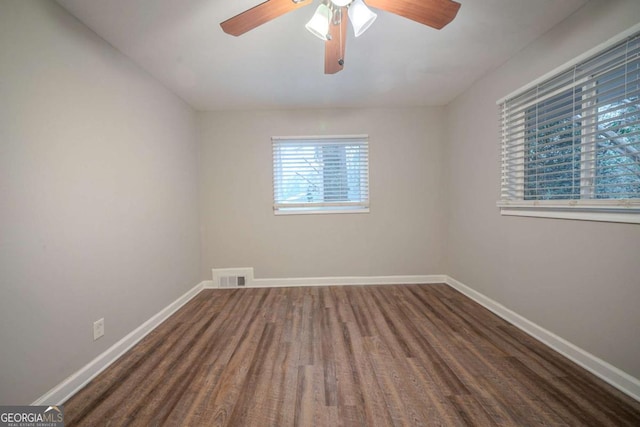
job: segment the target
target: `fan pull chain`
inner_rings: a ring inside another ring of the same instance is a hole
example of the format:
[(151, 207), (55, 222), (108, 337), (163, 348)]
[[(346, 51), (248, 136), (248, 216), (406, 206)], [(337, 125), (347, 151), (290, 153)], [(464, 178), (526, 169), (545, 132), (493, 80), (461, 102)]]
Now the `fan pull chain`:
[[(342, 27), (343, 27), (342, 20), (346, 18), (344, 13), (345, 7), (339, 8), (340, 12), (339, 33), (339, 42), (341, 47), (344, 45)], [(344, 58), (340, 58), (338, 60), (338, 64), (341, 66), (345, 65), (344, 64)]]

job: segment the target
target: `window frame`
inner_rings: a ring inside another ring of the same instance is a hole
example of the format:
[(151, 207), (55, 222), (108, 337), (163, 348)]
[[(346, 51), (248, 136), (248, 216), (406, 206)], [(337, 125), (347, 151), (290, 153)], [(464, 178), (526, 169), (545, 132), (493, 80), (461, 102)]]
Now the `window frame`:
[[(519, 106), (521, 111), (511, 117), (515, 123), (522, 122), (522, 127), (516, 126), (509, 131), (501, 118), (501, 152), (500, 180), (501, 184), (500, 199), (497, 203), (501, 215), (598, 221), (632, 223), (640, 223), (640, 199), (631, 198), (623, 199), (605, 199), (585, 198), (593, 195), (580, 192), (580, 199), (543, 200), (525, 200), (525, 155), (509, 159), (509, 145), (503, 142), (508, 131), (517, 135), (518, 143), (524, 148), (526, 144), (525, 125), (527, 103)], [(502, 116), (506, 115), (506, 102), (521, 95), (543, 83), (566, 72), (573, 67), (607, 50), (640, 32), (640, 24), (638, 24), (599, 45), (497, 101)], [(580, 186), (595, 178), (589, 173), (584, 174), (590, 164), (596, 164), (595, 151), (589, 150), (581, 153), (580, 166)], [(574, 90), (580, 87), (583, 91), (592, 90), (595, 85), (594, 75), (577, 80), (573, 86)], [(584, 111), (591, 107), (589, 123), (583, 124), (582, 129), (597, 126), (597, 116), (592, 112), (597, 112), (597, 105), (589, 105), (585, 102), (581, 105)], [(533, 106), (571, 89), (567, 85), (539, 99), (532, 99), (529, 105)], [(590, 132), (581, 142), (581, 147), (595, 146), (597, 142), (595, 132)], [(506, 193), (515, 194), (515, 200), (508, 200)], [(595, 192), (595, 186), (586, 190)]]
[[(272, 183), (273, 209), (274, 215), (344, 214), (370, 213), (370, 200), (369, 177), (370, 166), (369, 143), (369, 134), (350, 134), (348, 135), (316, 135), (294, 136), (275, 136), (271, 137), (272, 145)], [(278, 175), (282, 173), (280, 169), (276, 171), (276, 146), (289, 143), (293, 145), (297, 143), (303, 146), (305, 141), (309, 141), (309, 147), (312, 141), (319, 147), (324, 147), (334, 144), (345, 148), (351, 145), (363, 145), (366, 149), (366, 165), (361, 172), (359, 177), (361, 184), (366, 188), (364, 200), (355, 201), (317, 202), (306, 202), (294, 203), (289, 206), (283, 206), (282, 202), (278, 203), (277, 185)], [(321, 141), (327, 141), (327, 145), (322, 145)]]

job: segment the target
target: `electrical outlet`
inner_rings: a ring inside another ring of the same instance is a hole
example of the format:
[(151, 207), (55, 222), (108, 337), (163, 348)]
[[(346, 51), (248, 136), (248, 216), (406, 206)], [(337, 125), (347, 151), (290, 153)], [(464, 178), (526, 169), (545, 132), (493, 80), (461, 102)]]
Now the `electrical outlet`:
[(93, 323), (93, 332), (94, 340), (96, 340), (104, 335), (104, 318), (101, 318)]

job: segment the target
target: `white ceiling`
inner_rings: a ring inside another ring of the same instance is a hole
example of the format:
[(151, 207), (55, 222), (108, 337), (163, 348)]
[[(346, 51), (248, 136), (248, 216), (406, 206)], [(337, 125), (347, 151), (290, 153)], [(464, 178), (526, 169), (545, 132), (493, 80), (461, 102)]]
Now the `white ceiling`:
[(439, 31), (383, 11), (378, 11), (378, 19), (366, 33), (356, 39), (349, 26), (344, 70), (334, 75), (324, 75), (324, 43), (306, 31), (304, 25), (313, 13), (319, 1), (269, 22), (239, 37), (228, 36), (221, 30), (219, 23), (261, 2), (255, 0), (56, 0), (65, 8), (98, 34), (158, 79), (167, 87), (198, 110), (339, 107), (364, 107), (445, 105), (466, 89), (477, 79), (506, 60), (526, 45), (570, 15), (589, 0), (458, 0), (462, 6), (455, 21)]

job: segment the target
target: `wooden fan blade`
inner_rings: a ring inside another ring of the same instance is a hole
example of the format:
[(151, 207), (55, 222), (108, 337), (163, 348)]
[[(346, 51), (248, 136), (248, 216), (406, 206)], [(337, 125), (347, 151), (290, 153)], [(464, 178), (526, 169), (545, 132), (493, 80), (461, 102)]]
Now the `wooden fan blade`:
[(325, 74), (335, 74), (343, 69), (346, 44), (347, 28), (347, 23), (348, 17), (347, 12), (347, 8), (345, 7), (340, 9), (341, 11), (341, 18), (339, 24), (330, 23), (330, 34), (331, 38), (325, 42)]
[(311, 4), (312, 0), (302, 0), (296, 3), (292, 0), (268, 0), (225, 21), (220, 24), (224, 32), (236, 36), (241, 35), (269, 21), (298, 8)]
[(369, 6), (396, 14), (428, 26), (438, 29), (442, 28), (454, 19), (461, 5), (460, 3), (452, 0), (365, 0), (365, 3)]

